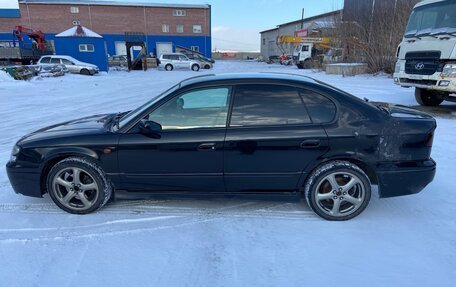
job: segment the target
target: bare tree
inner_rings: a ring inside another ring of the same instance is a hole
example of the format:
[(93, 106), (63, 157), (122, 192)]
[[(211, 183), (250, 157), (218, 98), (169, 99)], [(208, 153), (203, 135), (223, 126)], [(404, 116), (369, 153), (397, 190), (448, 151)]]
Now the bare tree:
[(335, 35), (340, 46), (344, 51), (343, 57), (345, 61), (354, 61), (367, 62), (370, 72), (375, 73), (382, 71), (391, 74), (394, 70), (397, 46), (401, 41), (408, 18), (413, 7), (419, 0), (378, 0), (372, 2), (371, 11), (363, 11), (371, 14), (369, 15), (363, 14), (358, 16), (358, 21), (349, 21), (343, 20), (338, 22), (336, 26)]

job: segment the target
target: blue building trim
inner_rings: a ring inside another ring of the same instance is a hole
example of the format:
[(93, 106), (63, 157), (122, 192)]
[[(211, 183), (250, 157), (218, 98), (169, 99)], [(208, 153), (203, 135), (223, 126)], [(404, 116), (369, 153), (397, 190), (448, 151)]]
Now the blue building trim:
[(0, 8), (0, 18), (20, 18), (20, 10), (18, 9), (6, 9)]
[[(165, 42), (173, 43), (174, 47), (175, 45), (182, 46), (190, 49), (192, 45), (193, 46), (198, 46), (200, 52), (207, 57), (211, 57), (211, 46), (212, 42), (210, 36), (183, 36), (169, 35), (171, 36), (163, 35), (147, 35), (146, 40), (147, 47), (148, 53), (152, 53), (156, 56), (156, 43)], [(125, 42), (125, 35), (121, 34), (101, 34), (106, 42), (107, 46), (107, 51), (109, 55), (115, 55), (115, 42)], [(13, 39), (12, 33), (0, 33), (0, 41), (12, 41)], [(55, 40), (55, 34), (44, 34), (47, 40)]]

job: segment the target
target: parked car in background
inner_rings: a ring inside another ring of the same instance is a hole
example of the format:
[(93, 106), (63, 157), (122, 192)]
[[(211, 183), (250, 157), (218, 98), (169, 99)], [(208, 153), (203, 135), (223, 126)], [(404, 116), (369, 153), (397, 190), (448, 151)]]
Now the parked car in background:
[(280, 63), (280, 56), (278, 56), (272, 55), (274, 56), (269, 56), (267, 60), (266, 61), (267, 64)]
[(190, 69), (193, 71), (199, 71), (201, 67), (201, 62), (197, 61), (199, 60), (194, 60), (190, 59), (185, 55), (181, 53), (165, 53), (167, 54), (162, 54), (159, 59), (159, 67), (163, 67), (166, 71), (171, 71), (175, 69)]
[(8, 176), (15, 192), (41, 198), (46, 192), (58, 206), (68, 212), (82, 214), (93, 212), (107, 203), (114, 193), (128, 192), (135, 193), (148, 192), (158, 194), (279, 194), (302, 195), (315, 213), (328, 220), (348, 220), (360, 214), (367, 206), (371, 197), (371, 184), (378, 185), (379, 196), (384, 198), (419, 193), (434, 177), (436, 166), (430, 155), (437, 122), (430, 116), (414, 109), (389, 104), (366, 102), (347, 93), (310, 78), (297, 75), (270, 73), (206, 75), (184, 80), (135, 110), (118, 114), (89, 116), (44, 128), (23, 137), (14, 146), (7, 168)]
[(127, 60), (127, 56), (125, 55), (114, 55), (116, 56), (112, 56), (108, 57), (108, 65), (111, 67), (117, 67), (117, 66), (121, 67), (125, 67), (128, 65)]
[(99, 72), (99, 68), (95, 65), (88, 63), (83, 62), (76, 59), (70, 56), (60, 55), (50, 55), (41, 57), (37, 63), (39, 65), (63, 65), (67, 68), (69, 72), (78, 74), (87, 75), (93, 75)]
[(182, 53), (186, 55), (189, 59), (199, 61), (201, 64), (201, 68), (205, 69), (209, 69), (213, 68), (213, 64), (215, 61), (206, 57), (204, 57), (198, 54), (186, 53)]

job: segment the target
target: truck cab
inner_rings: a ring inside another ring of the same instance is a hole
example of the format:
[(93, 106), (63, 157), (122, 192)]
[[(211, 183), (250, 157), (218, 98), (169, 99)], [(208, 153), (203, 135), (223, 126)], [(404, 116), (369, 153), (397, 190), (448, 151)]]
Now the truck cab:
[(394, 76), (394, 83), (406, 88), (415, 87), (415, 99), (420, 105), (427, 106), (436, 106), (442, 103), (444, 100), (456, 102), (456, 97), (451, 95), (456, 93), (456, 0), (426, 0), (417, 4), (414, 8), (410, 16), (404, 35), (403, 40), (400, 44), (397, 50), (397, 61)]
[(298, 44), (295, 49), (293, 53), (293, 60), (296, 65), (299, 69), (302, 69), (307, 68), (305, 69), (311, 68), (312, 62), (312, 57), (315, 52), (314, 51), (314, 44), (310, 43), (305, 43), (303, 44)]

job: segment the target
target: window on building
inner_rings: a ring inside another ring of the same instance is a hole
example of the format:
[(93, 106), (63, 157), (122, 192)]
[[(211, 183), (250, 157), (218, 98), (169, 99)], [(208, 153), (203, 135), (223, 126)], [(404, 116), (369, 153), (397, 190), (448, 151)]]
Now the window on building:
[(236, 88), (236, 92), (234, 100), (230, 126), (252, 126), (275, 125), (308, 124), (312, 123), (297, 89), (292, 87), (275, 85), (241, 85)]
[(79, 8), (77, 7), (70, 7), (70, 12), (75, 14), (78, 13), (79, 13)]
[(79, 47), (79, 51), (82, 52), (94, 52), (94, 45), (92, 44), (80, 44)]
[(199, 52), (199, 46), (191, 46), (191, 50), (194, 51)]
[(202, 25), (193, 25), (193, 33), (202, 33)]
[(162, 24), (162, 32), (165, 33), (169, 33), (169, 24)]
[(184, 25), (177, 25), (176, 28), (176, 32), (179, 33), (183, 33), (184, 31)]
[(80, 21), (78, 20), (73, 20), (72, 23), (74, 26), (79, 25), (80, 25)]
[(173, 12), (173, 16), (186, 16), (186, 10), (174, 10)]
[(262, 45), (266, 45), (266, 40), (264, 37), (262, 40)]

